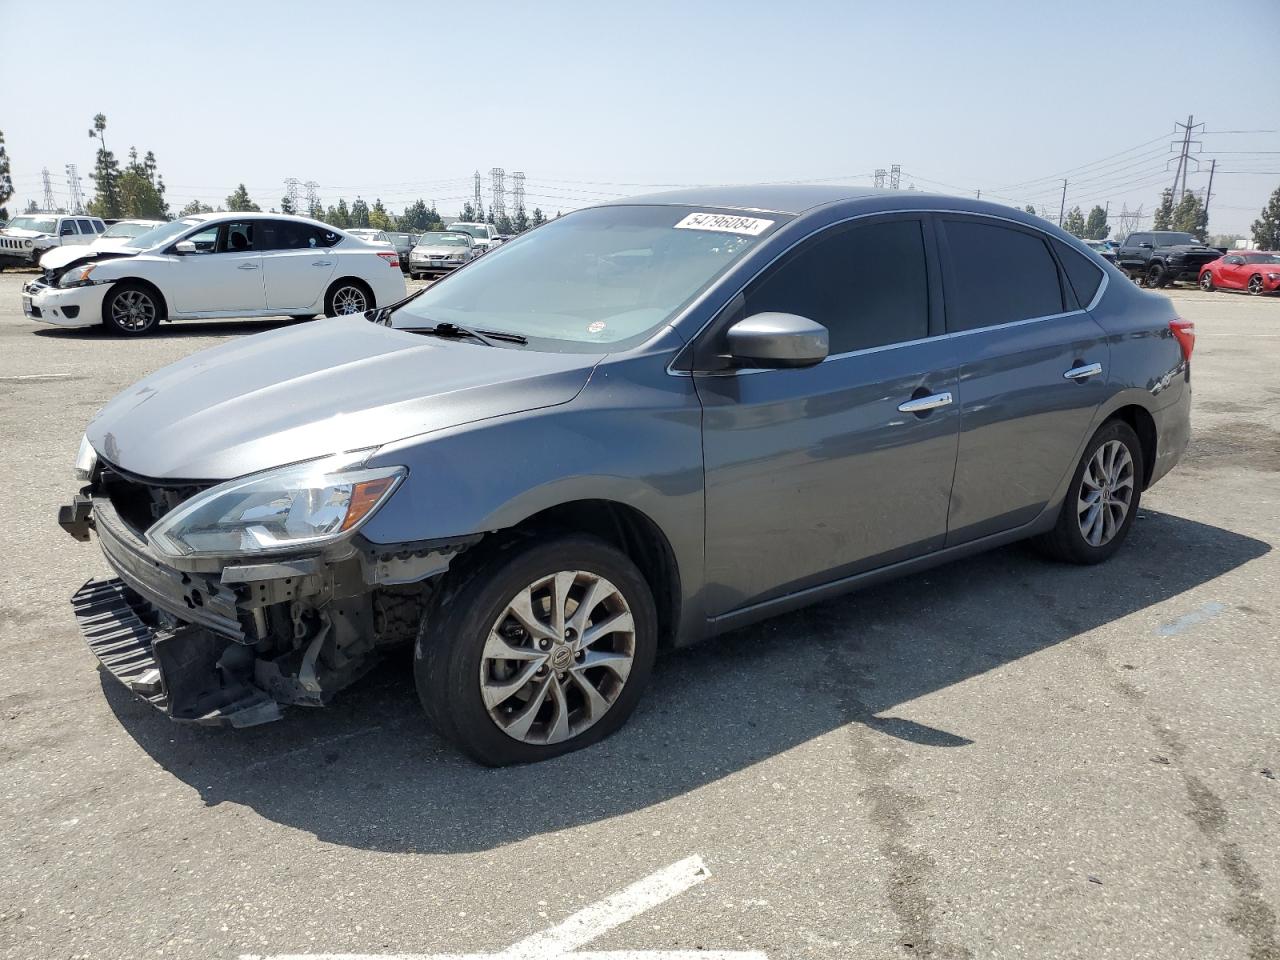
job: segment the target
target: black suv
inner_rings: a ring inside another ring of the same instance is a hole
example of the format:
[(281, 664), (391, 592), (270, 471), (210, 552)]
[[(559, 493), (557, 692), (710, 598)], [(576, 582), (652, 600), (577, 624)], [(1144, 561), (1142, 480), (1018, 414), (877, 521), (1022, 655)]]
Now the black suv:
[(1207, 246), (1190, 234), (1185, 232), (1156, 231), (1129, 235), (1116, 252), (1116, 264), (1131, 278), (1149, 287), (1162, 287), (1169, 283), (1181, 280), (1197, 283), (1201, 268), (1207, 263), (1221, 256), (1223, 251)]

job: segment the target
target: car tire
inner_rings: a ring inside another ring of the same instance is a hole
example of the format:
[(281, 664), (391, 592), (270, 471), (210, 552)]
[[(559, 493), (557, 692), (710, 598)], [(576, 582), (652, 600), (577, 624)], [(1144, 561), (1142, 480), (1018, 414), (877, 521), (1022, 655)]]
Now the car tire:
[[(650, 588), (633, 562), (614, 546), (592, 536), (569, 534), (546, 540), (512, 539), (493, 547), (479, 546), (458, 559), (419, 627), (414, 656), (415, 683), (423, 706), (437, 731), (477, 762), (491, 767), (540, 761), (594, 744), (620, 728), (634, 709), (649, 679), (657, 648), (657, 615)], [(586, 642), (586, 625), (600, 626), (606, 622), (621, 625)], [(557, 630), (550, 612), (559, 591), (562, 629)], [(579, 620), (576, 604), (592, 596), (591, 609)], [(537, 622), (517, 618), (514, 609)]]
[(1112, 420), (1103, 424), (1090, 440), (1073, 475), (1054, 528), (1032, 541), (1042, 552), (1056, 560), (1085, 565), (1103, 562), (1116, 552), (1126, 538), (1139, 510), (1145, 466), (1141, 444), (1134, 430), (1122, 420)]
[(103, 322), (110, 331), (129, 337), (144, 336), (154, 331), (166, 314), (164, 302), (154, 289), (143, 284), (126, 282), (113, 286), (104, 297), (102, 309)]
[[(325, 317), (361, 314), (376, 307), (374, 296), (367, 284), (357, 278), (342, 278), (331, 285), (325, 297)], [(363, 303), (363, 306), (354, 306), (358, 303)]]
[(1160, 263), (1152, 263), (1147, 266), (1145, 273), (1146, 286), (1149, 288), (1163, 288), (1168, 282), (1164, 268)]
[(1200, 288), (1205, 292), (1215, 292), (1217, 288), (1214, 283), (1211, 271), (1206, 270), (1201, 275), (1199, 281)]
[(1247, 289), (1249, 294), (1255, 296), (1261, 295), (1264, 291), (1265, 287), (1263, 279), (1261, 274), (1254, 274), (1249, 279), (1247, 283)]

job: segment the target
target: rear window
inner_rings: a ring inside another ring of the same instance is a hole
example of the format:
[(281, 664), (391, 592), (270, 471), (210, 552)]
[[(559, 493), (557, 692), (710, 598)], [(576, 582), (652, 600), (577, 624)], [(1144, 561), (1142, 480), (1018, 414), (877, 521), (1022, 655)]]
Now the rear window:
[(995, 224), (966, 220), (943, 220), (950, 262), (946, 300), (947, 330), (954, 332), (1048, 316), (1063, 312), (1062, 290), (1057, 266), (1044, 239), (1035, 234)]
[(1098, 266), (1064, 243), (1056, 243), (1062, 265), (1080, 306), (1088, 308), (1101, 284), (1104, 274)]

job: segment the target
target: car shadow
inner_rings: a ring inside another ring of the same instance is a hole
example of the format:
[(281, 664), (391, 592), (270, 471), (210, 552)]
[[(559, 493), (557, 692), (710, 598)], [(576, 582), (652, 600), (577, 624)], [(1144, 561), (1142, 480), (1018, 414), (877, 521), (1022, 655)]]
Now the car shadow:
[(132, 337), (118, 333), (103, 326), (72, 328), (42, 327), (32, 331), (34, 336), (73, 340), (120, 340), (247, 335), (310, 322), (306, 320), (295, 320), (289, 317), (166, 322), (160, 325), (151, 333), (142, 338)]
[[(237, 732), (174, 725), (103, 674), (103, 691), (124, 727), (156, 761), (213, 805), (226, 801), (247, 805), (262, 816), (332, 843), (382, 851), (455, 852), (480, 850), (638, 810), (689, 792), (847, 724), (862, 724), (888, 736), (939, 749), (961, 749), (973, 742), (964, 729), (940, 730), (892, 714), (902, 704), (1048, 648), (1213, 580), (1272, 549), (1262, 541), (1173, 515), (1145, 510), (1118, 559), (1098, 567), (1053, 564), (1016, 545), (825, 603), (662, 656), (647, 694), (628, 726), (598, 746), (527, 768), (485, 769), (464, 759), (438, 737), (423, 716), (415, 695), (408, 650), (388, 661), (325, 710), (291, 709), (279, 723)], [(1150, 627), (1150, 644), (1171, 642)]]

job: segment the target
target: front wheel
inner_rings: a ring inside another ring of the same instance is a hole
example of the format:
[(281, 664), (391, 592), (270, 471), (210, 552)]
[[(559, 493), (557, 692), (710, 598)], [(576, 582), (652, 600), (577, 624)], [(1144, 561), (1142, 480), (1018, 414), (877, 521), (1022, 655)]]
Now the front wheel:
[(1149, 288), (1163, 288), (1167, 283), (1167, 281), (1164, 268), (1159, 264), (1150, 264), (1146, 270), (1145, 275), (1146, 286)]
[(1213, 292), (1216, 288), (1210, 271), (1204, 271), (1200, 277), (1199, 284), (1202, 290), (1206, 292)]
[(152, 289), (133, 283), (127, 283), (114, 286), (103, 300), (103, 320), (112, 331), (129, 336), (141, 336), (150, 333), (158, 325), (164, 314), (163, 304)]
[(1262, 276), (1258, 273), (1249, 278), (1247, 288), (1250, 295), (1258, 296), (1264, 292), (1264, 285)]
[(1096, 564), (1108, 559), (1120, 546), (1128, 534), (1139, 508), (1144, 471), (1143, 451), (1137, 435), (1127, 423), (1114, 419), (1103, 425), (1089, 442), (1072, 478), (1055, 527), (1037, 539), (1037, 546), (1054, 559), (1080, 564)]
[(498, 766), (543, 760), (596, 743), (619, 728), (633, 711), (649, 678), (657, 648), (657, 616), (651, 590), (628, 556), (600, 539), (582, 535), (565, 535), (542, 541), (515, 541), (487, 550), (482, 547), (450, 573), (432, 610), (424, 618), (415, 646), (415, 682), (423, 705), (437, 729), (479, 763)]

